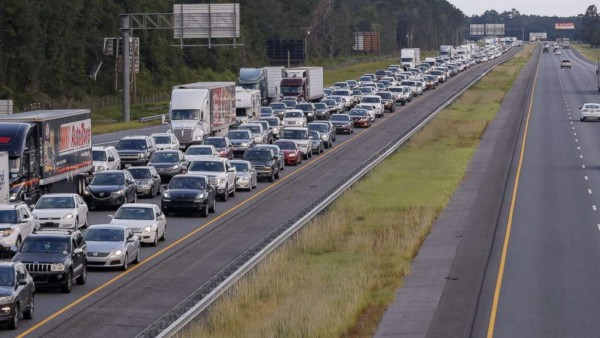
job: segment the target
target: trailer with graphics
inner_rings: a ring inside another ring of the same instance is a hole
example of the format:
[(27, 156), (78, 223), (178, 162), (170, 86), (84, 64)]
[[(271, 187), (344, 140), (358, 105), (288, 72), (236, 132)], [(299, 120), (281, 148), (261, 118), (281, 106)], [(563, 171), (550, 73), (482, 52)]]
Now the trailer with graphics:
[(71, 110), (47, 110), (27, 112), (10, 115), (0, 116), (0, 152), (8, 152), (10, 202), (24, 201), (30, 204), (35, 203), (40, 196), (46, 193), (57, 192), (73, 192), (82, 193), (85, 182), (92, 168), (92, 152), (91, 111), (86, 109), (75, 109)]

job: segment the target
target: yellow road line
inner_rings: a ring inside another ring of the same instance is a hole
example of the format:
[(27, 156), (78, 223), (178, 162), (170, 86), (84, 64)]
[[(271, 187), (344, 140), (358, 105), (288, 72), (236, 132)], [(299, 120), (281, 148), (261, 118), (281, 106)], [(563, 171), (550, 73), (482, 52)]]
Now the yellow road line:
[(493, 337), (501, 288), (502, 284), (506, 261), (507, 252), (511, 233), (514, 213), (520, 177), (523, 161), (528, 131), (529, 123), (533, 106), (535, 92), (535, 88), (537, 83), (539, 68), (541, 61), (541, 57), (540, 57), (537, 64), (528, 110), (523, 137), (517, 170), (511, 200), (506, 230), (497, 278), (489, 322), (487, 336), (489, 338)]

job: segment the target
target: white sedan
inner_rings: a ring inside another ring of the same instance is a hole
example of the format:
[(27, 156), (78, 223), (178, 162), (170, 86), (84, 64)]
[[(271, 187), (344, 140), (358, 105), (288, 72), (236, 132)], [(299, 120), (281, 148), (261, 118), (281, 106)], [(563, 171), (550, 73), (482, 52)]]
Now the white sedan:
[(112, 219), (110, 222), (111, 225), (121, 225), (130, 228), (139, 239), (140, 243), (148, 243), (154, 246), (158, 245), (158, 240), (166, 240), (166, 218), (158, 206), (153, 204), (131, 203), (121, 205), (114, 216), (109, 215)]
[(219, 151), (212, 145), (192, 145), (186, 150), (185, 155), (185, 160), (189, 162), (207, 158), (219, 158), (220, 156)]
[(600, 104), (598, 103), (585, 103), (581, 109), (580, 112), (580, 121), (585, 121), (589, 119), (591, 119), (600, 120)]
[(284, 128), (287, 127), (305, 127), (307, 122), (306, 118), (303, 111), (298, 109), (291, 109), (287, 111), (284, 114), (282, 122)]
[(41, 197), (33, 208), (32, 213), (34, 217), (36, 228), (57, 228), (76, 229), (87, 226), (88, 218), (88, 207), (84, 200), (78, 194), (68, 193), (59, 193), (57, 194), (46, 194)]

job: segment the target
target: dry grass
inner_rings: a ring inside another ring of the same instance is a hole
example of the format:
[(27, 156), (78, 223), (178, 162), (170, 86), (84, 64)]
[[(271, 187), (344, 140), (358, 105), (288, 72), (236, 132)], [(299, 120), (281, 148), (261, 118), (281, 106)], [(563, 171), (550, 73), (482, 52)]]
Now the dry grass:
[(586, 44), (576, 43), (571, 42), (571, 48), (575, 48), (576, 49), (587, 58), (592, 61), (595, 61), (600, 60), (600, 48), (593, 48)]
[[(368, 337), (372, 336), (385, 309), (394, 299), (395, 290), (401, 286), (403, 276), (410, 271), (410, 264), (434, 222), (463, 178), (467, 165), (478, 145), (480, 137), (493, 117), (503, 97), (497, 88), (509, 88), (515, 77), (504, 74), (516, 74), (529, 55), (524, 53), (513, 61), (498, 68), (471, 90), (479, 95), (468, 93), (416, 135), (406, 146), (386, 160), (341, 197), (325, 212), (302, 229), (298, 235), (271, 255), (219, 300), (204, 317), (181, 333), (180, 337), (337, 337), (341, 336)], [(478, 110), (471, 111), (473, 101)]]

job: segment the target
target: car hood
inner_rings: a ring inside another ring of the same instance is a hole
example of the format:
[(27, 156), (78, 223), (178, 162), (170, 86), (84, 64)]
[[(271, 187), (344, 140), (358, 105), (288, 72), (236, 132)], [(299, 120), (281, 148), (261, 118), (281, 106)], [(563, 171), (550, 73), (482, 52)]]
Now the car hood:
[(122, 189), (125, 187), (122, 185), (103, 185), (99, 186), (95, 185), (89, 185), (88, 187), (91, 192), (114, 192)]
[(102, 166), (106, 167), (108, 166), (108, 162), (106, 161), (93, 161), (92, 163), (93, 167)]
[(204, 190), (188, 189), (169, 189), (168, 191), (172, 200), (176, 200), (180, 199), (185, 200), (190, 199), (194, 199), (197, 194), (202, 193), (206, 193), (206, 191)]
[(248, 160), (255, 166), (272, 166), (274, 164), (273, 161), (263, 161), (251, 160), (253, 161)]
[(249, 139), (230, 139), (230, 140), (233, 144), (244, 143), (249, 143), (252, 141)]
[(240, 177), (238, 178), (245, 177), (249, 177), (247, 178), (251, 177), (251, 174), (248, 172), (236, 172), (236, 177)]
[(148, 166), (153, 166), (156, 168), (170, 168), (176, 165), (180, 165), (180, 163), (166, 162), (150, 162), (149, 161)]
[(346, 125), (350, 123), (350, 121), (330, 121), (334, 126), (341, 125)]
[(55, 253), (35, 253), (19, 252), (14, 256), (13, 261), (19, 261), (25, 263), (60, 263), (65, 261), (68, 256), (66, 255)]
[(130, 155), (144, 153), (147, 151), (145, 150), (118, 150), (118, 154), (121, 155)]
[(217, 158), (217, 156), (209, 155), (186, 155), (186, 161), (190, 162), (203, 159)]
[(304, 121), (304, 118), (302, 117), (298, 117), (300, 118), (284, 118), (283, 120), (284, 125), (286, 121)]
[(68, 214), (72, 214), (77, 213), (75, 209), (68, 208), (70, 209), (37, 209), (33, 210), (33, 214), (39, 217), (45, 217), (43, 218), (50, 217), (54, 218), (57, 217), (62, 217)]
[(204, 171), (188, 171), (188, 173), (193, 174), (205, 175), (209, 177), (224, 177), (227, 175), (223, 172)]
[(154, 220), (142, 220), (120, 219), (115, 219), (113, 218), (110, 222), (109, 224), (114, 225), (119, 225), (126, 226), (132, 228), (136, 228), (150, 226), (154, 224)]
[(111, 252), (115, 250), (120, 250), (124, 249), (124, 243), (119, 241), (120, 242), (98, 241), (86, 241), (87, 249), (88, 253), (97, 252)]
[(0, 297), (4, 297), (11, 296), (13, 293), (14, 289), (13, 287), (5, 286), (0, 286)]
[(0, 223), (0, 229), (4, 229), (11, 228), (11, 229), (16, 227), (16, 224), (8, 223)]

